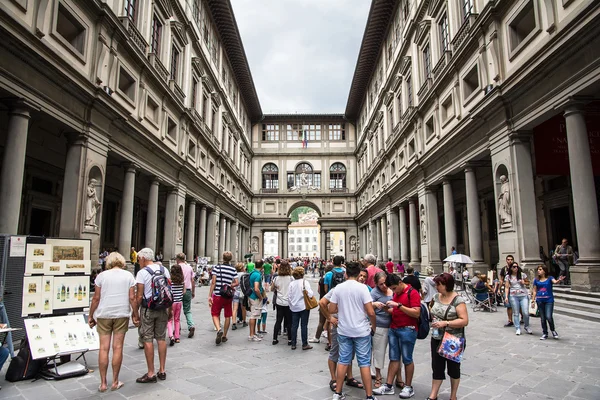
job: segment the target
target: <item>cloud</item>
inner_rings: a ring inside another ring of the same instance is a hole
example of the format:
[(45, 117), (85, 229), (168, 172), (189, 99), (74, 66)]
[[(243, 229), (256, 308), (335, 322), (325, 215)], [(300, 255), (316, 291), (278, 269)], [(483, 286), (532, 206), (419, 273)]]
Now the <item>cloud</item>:
[(344, 113), (353, 74), (370, 6), (370, 0), (231, 0), (235, 15), (260, 101), (264, 113)]

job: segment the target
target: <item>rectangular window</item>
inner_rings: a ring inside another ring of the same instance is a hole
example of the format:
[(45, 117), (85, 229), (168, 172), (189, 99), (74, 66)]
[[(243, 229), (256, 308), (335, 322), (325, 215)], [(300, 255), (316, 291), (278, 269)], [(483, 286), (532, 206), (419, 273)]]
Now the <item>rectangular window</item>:
[(448, 17), (446, 13), (445, 13), (440, 20), (439, 24), (439, 28), (441, 48), (442, 54), (446, 51), (448, 51), (449, 41), (449, 34)]
[(449, 119), (454, 116), (454, 111), (452, 95), (450, 95), (442, 102), (441, 107), (441, 112), (442, 122), (445, 122)]
[(329, 140), (341, 141), (345, 140), (345, 125), (343, 124), (329, 124), (328, 127)]
[(180, 53), (176, 46), (172, 46), (171, 63), (171, 79), (177, 81), (178, 79), (178, 73), (179, 57)]
[(424, 47), (423, 52), (424, 73), (424, 78), (427, 79), (431, 78), (431, 56), (430, 45), (428, 44)]
[(137, 0), (125, 0), (124, 7), (124, 12), (126, 17), (130, 20), (135, 23), (136, 19), (136, 12)]
[(152, 97), (148, 96), (147, 97), (146, 114), (146, 118), (156, 123), (158, 122), (158, 113), (159, 107)]
[(81, 54), (84, 54), (85, 42), (85, 33), (86, 31), (83, 25), (59, 2), (57, 21), (56, 24), (56, 32), (63, 38), (76, 50)]
[(393, 107), (389, 107), (388, 110), (389, 125), (390, 133), (394, 128), (394, 118)]
[[(202, 99), (202, 109), (204, 122), (207, 123), (208, 119), (208, 98), (206, 94), (203, 94)], [(206, 92), (206, 90), (203, 91)]]
[(218, 134), (217, 133), (217, 110), (213, 108), (212, 113), (212, 121), (211, 119), (212, 124), (211, 129), (214, 135)]
[(466, 20), (473, 12), (474, 0), (463, 0), (463, 5), (462, 9), (463, 15), (463, 19)]
[(407, 85), (407, 96), (408, 106), (411, 107), (413, 106), (413, 95), (412, 76), (410, 75), (408, 75), (406, 79)]
[(429, 119), (425, 124), (425, 138), (428, 139), (432, 137), (435, 133), (435, 130), (434, 119), (432, 115)]
[(263, 124), (262, 139), (264, 141), (278, 141), (279, 139), (279, 125), (275, 124)]
[(529, 37), (531, 33), (535, 31), (536, 27), (536, 19), (533, 1), (529, 1), (518, 13), (514, 19), (508, 24), (509, 30), (509, 38), (510, 50), (514, 51), (525, 39)]
[(177, 140), (177, 124), (170, 118), (168, 118), (167, 127), (167, 133), (169, 137), (175, 141)]
[(200, 23), (200, 0), (193, 0), (192, 11), (193, 17), (195, 22), (199, 25)]
[(474, 65), (472, 69), (467, 73), (463, 79), (463, 98), (466, 99), (470, 97), (479, 87), (479, 83), (478, 70), (477, 65)]
[(136, 82), (134, 78), (129, 74), (127, 72), (122, 66), (119, 70), (119, 80), (118, 85), (119, 91), (126, 95), (130, 99), (135, 102), (135, 96)]
[(162, 31), (162, 25), (160, 21), (155, 14), (153, 17), (152, 26), (151, 46), (151, 50), (155, 55), (159, 56), (160, 47), (160, 43)]
[(191, 140), (189, 140), (188, 143), (188, 157), (189, 157), (195, 160), (196, 156), (196, 143)]
[(191, 108), (196, 108), (197, 90), (198, 85), (198, 81), (194, 78), (192, 80), (192, 84), (191, 103)]
[(306, 133), (306, 138), (310, 141), (320, 141), (321, 139), (321, 130), (322, 128), (320, 124), (303, 124), (302, 127), (303, 133)]

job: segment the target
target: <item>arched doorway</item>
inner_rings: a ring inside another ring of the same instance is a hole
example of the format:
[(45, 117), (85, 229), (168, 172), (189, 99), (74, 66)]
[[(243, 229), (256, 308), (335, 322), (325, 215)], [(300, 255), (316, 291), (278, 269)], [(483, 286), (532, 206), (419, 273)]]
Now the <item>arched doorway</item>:
[(284, 245), (284, 249), (287, 248), (287, 252), (284, 256), (290, 258), (304, 257), (313, 258), (322, 258), (322, 249), (321, 230), (318, 222), (319, 214), (315, 209), (308, 205), (301, 205), (291, 209), (289, 214), (290, 220), (290, 224), (288, 225), (287, 246)]

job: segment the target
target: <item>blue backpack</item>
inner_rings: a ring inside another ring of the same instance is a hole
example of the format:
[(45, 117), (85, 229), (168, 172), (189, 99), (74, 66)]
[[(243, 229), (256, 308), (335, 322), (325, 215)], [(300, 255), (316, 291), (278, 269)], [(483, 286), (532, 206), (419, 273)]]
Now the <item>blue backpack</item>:
[(160, 266), (159, 270), (153, 271), (150, 267), (146, 267), (143, 269), (150, 274), (151, 278), (152, 295), (149, 299), (143, 298), (143, 305), (148, 308), (154, 310), (163, 310), (172, 306), (173, 302), (173, 297), (171, 283), (170, 279), (167, 278), (164, 272), (164, 267)]
[[(430, 328), (430, 315), (428, 307), (424, 303), (420, 302), (420, 315), (418, 319), (417, 339), (424, 339), (428, 336)], [(411, 287), (408, 292), (408, 298), (410, 304), (410, 294), (414, 289)]]

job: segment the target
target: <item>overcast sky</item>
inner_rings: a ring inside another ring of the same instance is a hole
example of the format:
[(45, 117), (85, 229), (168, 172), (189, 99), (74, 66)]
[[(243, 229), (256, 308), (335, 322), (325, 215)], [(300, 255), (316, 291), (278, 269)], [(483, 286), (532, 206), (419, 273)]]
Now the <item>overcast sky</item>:
[(344, 113), (371, 1), (367, 0), (231, 0), (258, 96), (264, 113)]

